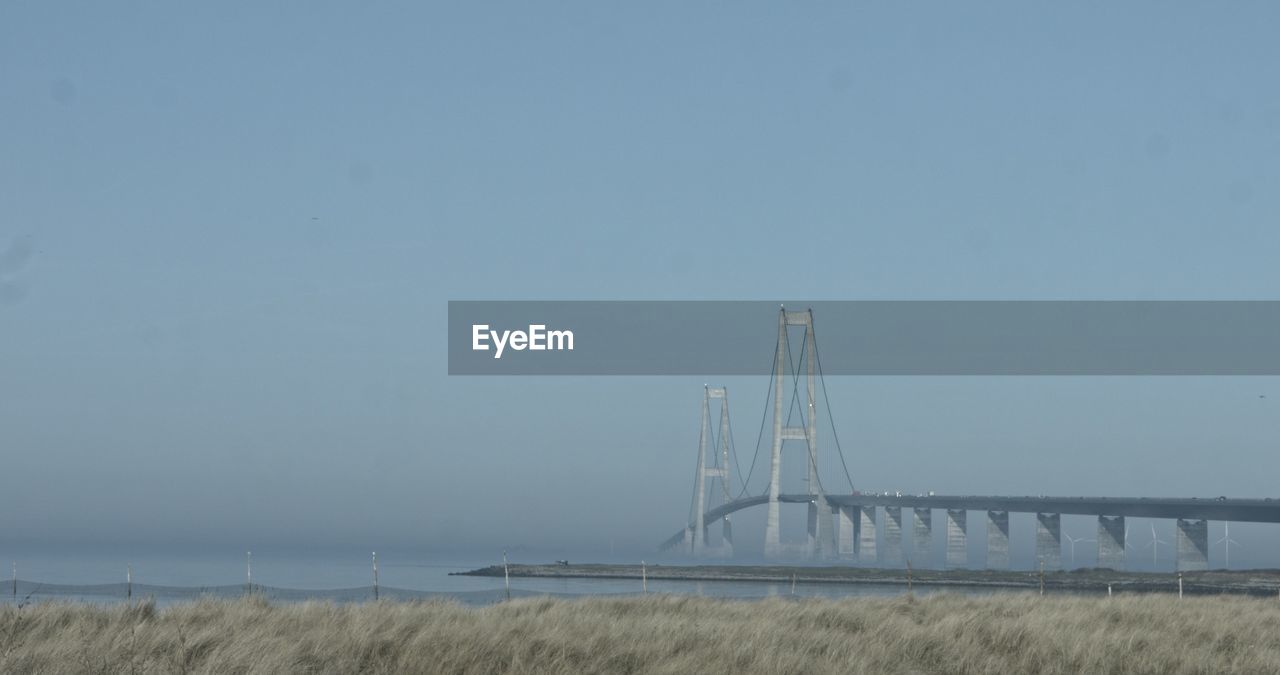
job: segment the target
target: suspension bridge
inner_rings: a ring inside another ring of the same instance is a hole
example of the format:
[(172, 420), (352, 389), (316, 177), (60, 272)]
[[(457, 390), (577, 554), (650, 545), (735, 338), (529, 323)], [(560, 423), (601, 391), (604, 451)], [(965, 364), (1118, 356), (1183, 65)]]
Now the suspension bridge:
[[(769, 390), (750, 467), (744, 476), (732, 433), (726, 387), (704, 386), (702, 421), (689, 519), (685, 526), (661, 544), (661, 548), (701, 558), (733, 558), (732, 514), (761, 505), (766, 508), (763, 551), (766, 559), (844, 560), (864, 564), (897, 565), (908, 560), (918, 568), (935, 565), (933, 526), (935, 512), (942, 516), (946, 534), (937, 564), (957, 568), (972, 567), (968, 537), (971, 512), (986, 518), (986, 568), (1009, 567), (1009, 513), (1035, 513), (1035, 558), (1046, 569), (1062, 569), (1062, 514), (1097, 517), (1097, 566), (1124, 569), (1126, 558), (1126, 517), (1174, 519), (1176, 570), (1207, 570), (1209, 565), (1208, 521), (1280, 523), (1280, 499), (1003, 496), (867, 493), (856, 490), (832, 416), (811, 311), (779, 309), (778, 331)], [(784, 542), (781, 535), (781, 507), (786, 503), (807, 506), (807, 538), (801, 543)], [(826, 461), (828, 477), (839, 468), (830, 490), (823, 482), (818, 442), (818, 391), (831, 431), (836, 461)], [(800, 452), (806, 468), (805, 492), (782, 493), (783, 455), (794, 450)], [(761, 494), (748, 494), (770, 419), (772, 424), (767, 487)], [(792, 332), (801, 334), (798, 353), (792, 351)], [(712, 426), (713, 403), (719, 408), (719, 424)], [(721, 536), (712, 536), (718, 524)]]

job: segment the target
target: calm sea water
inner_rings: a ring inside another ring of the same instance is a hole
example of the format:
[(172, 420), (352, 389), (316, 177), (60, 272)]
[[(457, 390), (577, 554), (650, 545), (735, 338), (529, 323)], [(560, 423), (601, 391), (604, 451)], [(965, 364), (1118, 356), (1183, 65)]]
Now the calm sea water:
[[(131, 566), (136, 597), (152, 596), (162, 605), (190, 597), (158, 587), (184, 588), (226, 597), (238, 595), (248, 588), (248, 561), (245, 553), (124, 555), (117, 553), (59, 552), (12, 557), (18, 566), (19, 592), (14, 594), (7, 559), (0, 589), (0, 602), (30, 602), (73, 599), (94, 602), (116, 602), (125, 600), (126, 569)], [(298, 589), (315, 593), (283, 594), (279, 599), (305, 599), (309, 597), (347, 601), (371, 600), (373, 580), (372, 556), (255, 552), (252, 558), (252, 584), (270, 589)], [(378, 555), (378, 581), (382, 597), (447, 597), (471, 604), (483, 604), (503, 600), (507, 592), (502, 578), (459, 576), (449, 574), (500, 563), (501, 559), (445, 558), (389, 552)], [(745, 599), (786, 596), (837, 598), (855, 596), (894, 596), (904, 594), (905, 588), (895, 585), (813, 584), (791, 583), (648, 580), (647, 592)], [(630, 595), (645, 592), (640, 580), (525, 578), (510, 579), (511, 596), (546, 595), (569, 597)], [(933, 592), (927, 587), (916, 587), (917, 594)], [(972, 589), (973, 593), (991, 593), (990, 589)], [(415, 593), (397, 595), (398, 589)], [(546, 562), (516, 560), (511, 562)]]

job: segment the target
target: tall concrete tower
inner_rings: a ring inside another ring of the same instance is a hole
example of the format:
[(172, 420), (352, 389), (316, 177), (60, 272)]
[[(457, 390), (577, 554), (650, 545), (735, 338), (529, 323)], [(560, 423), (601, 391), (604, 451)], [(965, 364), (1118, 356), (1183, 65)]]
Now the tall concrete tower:
[[(784, 308), (779, 311), (778, 326), (778, 337), (774, 368), (775, 377), (773, 429), (767, 514), (764, 551), (766, 558), (776, 558), (784, 555), (780, 529), (780, 481), (781, 453), (784, 441), (803, 441), (807, 456), (808, 476), (807, 492), (810, 496), (808, 555), (819, 557), (830, 554), (833, 543), (831, 512), (818, 482), (815, 385), (815, 350), (812, 310), (788, 311)], [(789, 353), (788, 330), (789, 326), (801, 326), (805, 328), (802, 358), (805, 364), (805, 397), (801, 402), (803, 426), (788, 426), (784, 417), (785, 380)]]
[[(695, 556), (712, 555), (732, 557), (732, 535), (729, 515), (723, 516), (723, 546), (713, 551), (710, 546), (710, 533), (702, 517), (710, 507), (708, 484), (709, 480), (719, 479), (722, 504), (726, 504), (732, 500), (730, 481), (730, 430), (729, 407), (726, 388), (705, 386), (702, 410), (702, 425), (699, 443), (699, 456), (695, 490), (695, 512), (693, 529), (690, 545), (690, 553)], [(712, 456), (708, 451), (707, 442), (711, 436), (710, 406), (713, 399), (721, 400), (718, 450), (720, 454), (718, 465), (708, 467), (708, 461)]]

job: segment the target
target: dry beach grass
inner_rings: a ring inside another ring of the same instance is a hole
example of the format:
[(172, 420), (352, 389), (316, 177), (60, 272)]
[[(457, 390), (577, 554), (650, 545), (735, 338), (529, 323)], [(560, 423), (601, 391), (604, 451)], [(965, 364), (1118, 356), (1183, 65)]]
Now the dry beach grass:
[(678, 596), (582, 600), (524, 599), (475, 609), (448, 602), (387, 602), (345, 605), (314, 603), (273, 605), (260, 600), (204, 601), (157, 609), (149, 604), (102, 606), (68, 603), (0, 607), (0, 673), (583, 673), (798, 673), (896, 672), (983, 673), (993, 672), (1108, 673), (1280, 672), (1280, 600), (1232, 597), (1120, 596), (1112, 599), (1005, 594), (982, 597), (942, 594), (919, 598), (734, 601)]

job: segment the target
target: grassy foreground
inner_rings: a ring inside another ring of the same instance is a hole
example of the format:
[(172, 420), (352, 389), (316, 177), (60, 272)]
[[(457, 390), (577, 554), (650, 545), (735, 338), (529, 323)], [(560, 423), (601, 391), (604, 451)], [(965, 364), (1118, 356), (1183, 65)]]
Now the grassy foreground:
[(940, 594), (923, 598), (733, 601), (680, 596), (578, 600), (526, 599), (475, 609), (448, 602), (272, 605), (259, 600), (205, 601), (158, 610), (148, 604), (107, 606), (63, 603), (0, 607), (0, 673), (287, 673), (291, 672), (376, 673), (669, 673), (1022, 672), (1101, 673), (1280, 672), (1280, 600), (1232, 597), (1121, 596), (1112, 599), (1005, 594), (983, 597)]

